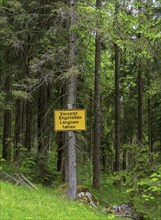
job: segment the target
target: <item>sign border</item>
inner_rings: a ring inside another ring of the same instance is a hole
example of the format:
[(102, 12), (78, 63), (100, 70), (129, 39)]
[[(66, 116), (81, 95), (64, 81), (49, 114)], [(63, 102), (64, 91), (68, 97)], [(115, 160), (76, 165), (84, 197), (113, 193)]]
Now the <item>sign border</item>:
[[(55, 109), (53, 110), (54, 122), (54, 131), (57, 132), (65, 132), (74, 131), (72, 132), (79, 131), (86, 131), (87, 129), (87, 121), (86, 123), (87, 119), (86, 121), (87, 112), (86, 109)], [(56, 130), (55, 116), (55, 112), (58, 111), (84, 111), (85, 115), (85, 129), (81, 129), (71, 130)]]

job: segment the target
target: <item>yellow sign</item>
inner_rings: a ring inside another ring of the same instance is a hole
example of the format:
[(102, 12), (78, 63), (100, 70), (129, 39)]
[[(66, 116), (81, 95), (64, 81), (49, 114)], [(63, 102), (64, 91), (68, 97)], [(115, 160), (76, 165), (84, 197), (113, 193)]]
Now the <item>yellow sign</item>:
[(71, 110), (55, 110), (54, 113), (54, 130), (57, 131), (73, 131), (77, 130), (81, 131), (82, 130), (86, 130), (86, 112), (85, 110), (81, 110), (73, 109)]

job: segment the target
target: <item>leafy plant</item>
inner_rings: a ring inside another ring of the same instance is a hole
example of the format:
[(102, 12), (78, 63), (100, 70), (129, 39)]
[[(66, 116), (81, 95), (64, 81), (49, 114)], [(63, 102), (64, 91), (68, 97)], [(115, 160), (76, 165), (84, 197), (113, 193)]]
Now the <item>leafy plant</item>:
[(155, 172), (148, 177), (145, 178), (140, 180), (137, 184), (136, 191), (135, 189), (134, 204), (136, 209), (138, 213), (140, 213), (147, 219), (153, 220), (157, 220), (161, 213), (161, 170), (161, 166), (158, 166)]
[(157, 160), (158, 155), (156, 154), (151, 155), (146, 147), (142, 148), (133, 145), (133, 150), (130, 146), (131, 152), (131, 164), (129, 164), (129, 169), (122, 171), (114, 173), (110, 178), (108, 176), (107, 184), (114, 185), (119, 182), (121, 186), (125, 187), (126, 191), (130, 196), (131, 200), (138, 215), (150, 220), (158, 219), (158, 216), (160, 216), (161, 210), (161, 205), (160, 207), (161, 201), (161, 166), (153, 163), (153, 165), (151, 160), (152, 156)]
[(5, 158), (4, 160), (0, 155), (0, 163), (1, 161), (0, 167), (0, 171), (3, 170), (3, 166), (1, 165), (3, 161), (4, 162), (5, 162)]

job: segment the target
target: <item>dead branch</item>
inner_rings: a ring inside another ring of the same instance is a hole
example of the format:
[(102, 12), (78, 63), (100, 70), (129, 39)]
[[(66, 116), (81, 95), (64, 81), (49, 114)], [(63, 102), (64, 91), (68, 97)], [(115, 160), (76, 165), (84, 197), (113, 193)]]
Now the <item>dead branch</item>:
[(2, 172), (6, 178), (13, 182), (17, 185), (21, 184), (22, 185), (28, 188), (33, 188), (38, 190), (39, 189), (21, 173), (15, 173), (14, 175), (10, 175), (3, 171)]

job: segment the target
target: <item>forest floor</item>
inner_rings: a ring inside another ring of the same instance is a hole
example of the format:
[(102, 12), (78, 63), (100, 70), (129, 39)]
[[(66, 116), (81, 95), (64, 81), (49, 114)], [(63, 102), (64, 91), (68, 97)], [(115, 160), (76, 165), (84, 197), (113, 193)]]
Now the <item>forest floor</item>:
[[(124, 218), (113, 217), (113, 215), (109, 215), (102, 213), (100, 209), (95, 209), (87, 205), (81, 203), (77, 201), (69, 201), (62, 192), (58, 189), (54, 189), (46, 187), (38, 186), (38, 190), (34, 189), (29, 189), (22, 186), (17, 186), (13, 184), (7, 182), (1, 181), (1, 212), (0, 219), (3, 220), (25, 220), (23, 219), (29, 220), (33, 219), (34, 220), (60, 220), (58, 219), (65, 220), (69, 219), (72, 220), (104, 220), (117, 219), (119, 220)], [(97, 196), (99, 199), (101, 204), (118, 204), (123, 202), (127, 200), (127, 196), (114, 189), (107, 189), (109, 188), (104, 189), (99, 193), (91, 188), (90, 192)]]

